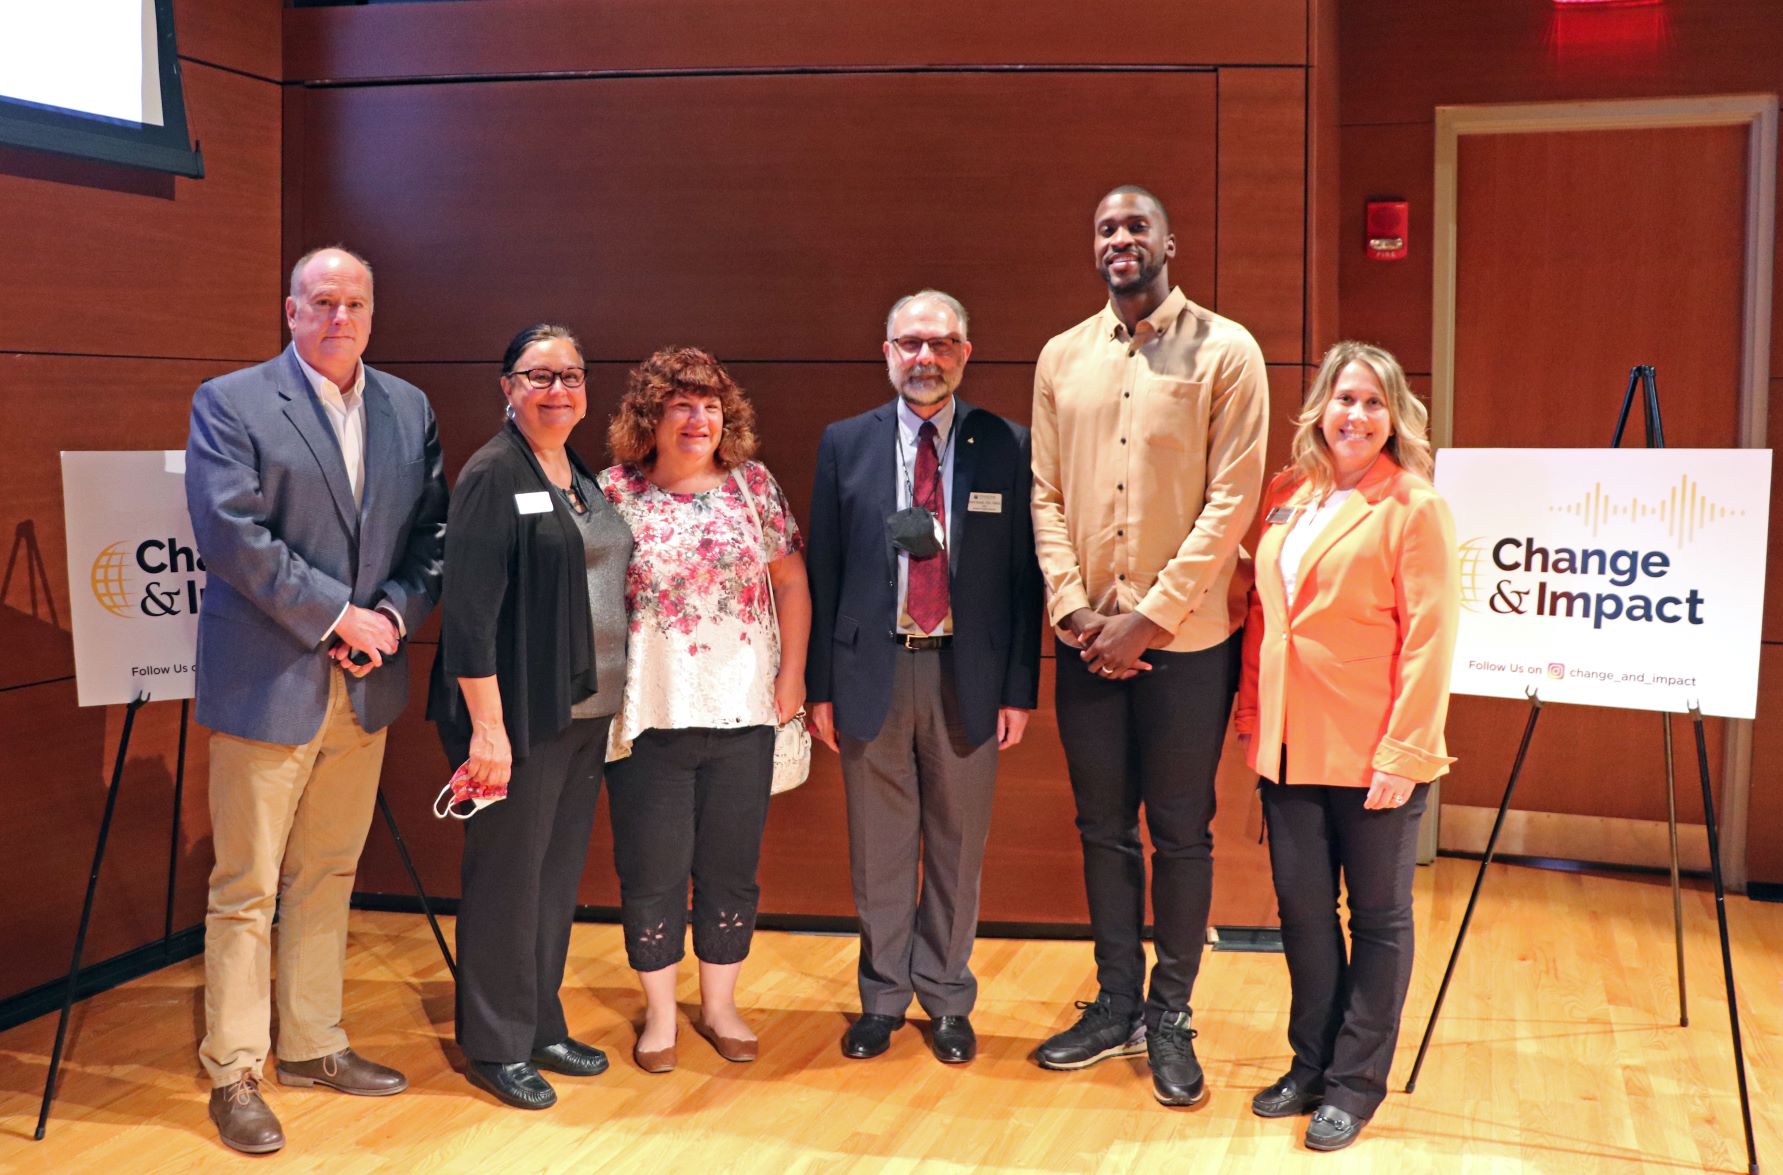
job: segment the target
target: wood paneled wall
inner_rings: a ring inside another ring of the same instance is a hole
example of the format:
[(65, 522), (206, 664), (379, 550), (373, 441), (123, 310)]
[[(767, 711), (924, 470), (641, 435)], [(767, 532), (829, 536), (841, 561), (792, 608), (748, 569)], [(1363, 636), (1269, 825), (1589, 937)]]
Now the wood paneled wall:
[[(202, 181), (157, 177), (16, 150), (0, 156), (0, 416), (7, 422), (7, 459), (0, 463), (0, 533), (9, 549), (0, 595), (0, 732), (12, 811), (0, 829), (0, 918), (0, 1000), (59, 976), (67, 965), (122, 718), (119, 708), (81, 709), (75, 705), (58, 451), (183, 447), (191, 393), (201, 379), (276, 352), (280, 340), (280, 0), (179, 0), (175, 9), (191, 134), (203, 144), (208, 174)], [(170, 828), (179, 707), (152, 703), (137, 718), (86, 956), (92, 963), (160, 938), (170, 842), (177, 843), (179, 874), (173, 927), (183, 929), (201, 921), (210, 859), (203, 733), (193, 728), (183, 825), (175, 839)]]
[[(1338, 270), (1341, 333), (1385, 344), (1419, 377), (1431, 372), (1431, 261), (1435, 107), (1445, 105), (1677, 96), (1783, 90), (1783, 11), (1770, 0), (1671, 0), (1648, 6), (1565, 12), (1549, 4), (1462, 0), (1434, 7), (1416, 0), (1345, 0), (1340, 11), (1341, 212)], [(1545, 812), (1602, 812), (1608, 802), (1622, 815), (1664, 818), (1658, 723), (1616, 712), (1558, 708), (1544, 719), (1519, 791), (1518, 806)], [(1604, 369), (1596, 398), (1581, 389), (1569, 394), (1565, 421), (1517, 397), (1544, 374), (1538, 356), (1518, 356), (1531, 377), (1495, 387), (1487, 403), (1457, 386), (1456, 420), (1477, 422), (1462, 444), (1590, 444), (1606, 437), (1631, 363), (1657, 361), (1644, 353), (1620, 355)], [(1783, 705), (1775, 679), (1783, 629), (1783, 544), (1771, 542), (1762, 690), (1755, 740), (1747, 860), (1752, 881), (1783, 881), (1783, 762), (1777, 752)], [(1445, 801), (1496, 806), (1525, 708), (1517, 704), (1462, 697), (1451, 711), (1450, 741), (1462, 758), (1445, 789)], [(1675, 444), (1735, 444), (1734, 384), (1700, 394), (1678, 382), (1669, 386), (1661, 366), (1668, 438)], [(1411, 201), (1411, 252), (1401, 263), (1368, 262), (1362, 249), (1364, 202), (1374, 196)], [(1607, 211), (1651, 187), (1646, 158), (1635, 152), (1600, 171), (1597, 189)], [(1680, 206), (1674, 228), (1694, 240), (1725, 227), (1712, 211)], [(1774, 304), (1772, 375), (1783, 374), (1783, 301)], [(1702, 818), (1694, 787), (1685, 785), (1680, 815)], [(1570, 312), (1580, 332), (1591, 332), (1598, 315), (1577, 305)], [(1667, 333), (1673, 369), (1694, 359)], [(1777, 417), (1783, 381), (1772, 381), (1771, 416)], [(1773, 535), (1783, 498), (1773, 493)], [(1726, 262), (1737, 282), (1738, 249)], [(1724, 164), (1745, 167), (1736, 148)], [(1719, 771), (1720, 738), (1710, 740)], [(1692, 307), (1679, 304), (1680, 325)]]
[[(575, 442), (590, 461), (605, 463), (602, 429), (628, 366), (665, 342), (698, 342), (728, 361), (757, 404), (765, 456), (803, 517), (821, 428), (886, 398), (880, 324), (893, 298), (927, 284), (950, 290), (971, 310), (975, 349), (963, 394), (1020, 422), (1028, 419), (1033, 358), (1048, 337), (1092, 313), (1106, 297), (1091, 265), (1089, 219), (1097, 198), (1117, 182), (1143, 182), (1168, 203), (1179, 249), (1171, 274), (1192, 298), (1247, 323), (1265, 348), (1280, 426), (1298, 404), (1309, 340), (1309, 152), (1324, 158), (1325, 219), (1335, 226), (1335, 82), (1311, 66), (1334, 58), (1336, 27), (1328, 5), (1300, 0), (1223, 0), (1151, 13), (1140, 36), (1064, 0), (894, 6), (683, 0), (649, 6), (507, 0), (477, 5), (395, 5), (287, 12), (286, 112), (286, 251), (337, 238), (366, 252), (378, 269), (378, 315), (369, 357), (431, 393), (453, 470), (497, 425), (496, 357), (512, 329), (544, 316), (579, 329), (591, 359), (591, 424)], [(1069, 790), (1051, 711), (1049, 671), (1041, 712), (1002, 769), (983, 904), (987, 920), (1074, 924), (1086, 920)], [(811, 783), (776, 803), (762, 865), (764, 911), (851, 916), (842, 792), (834, 756), (819, 748)], [(447, 770), (431, 731), (413, 710), (394, 731), (385, 779), (430, 888), (456, 893), (459, 831), (420, 816)], [(1252, 924), (1274, 921), (1248, 773), (1230, 764), (1221, 781), (1216, 920)], [(361, 889), (401, 894), (409, 888), (386, 835), (375, 829), (361, 868)], [(581, 897), (591, 905), (617, 902), (603, 816)], [(1318, 288), (1330, 326), (1334, 277)]]

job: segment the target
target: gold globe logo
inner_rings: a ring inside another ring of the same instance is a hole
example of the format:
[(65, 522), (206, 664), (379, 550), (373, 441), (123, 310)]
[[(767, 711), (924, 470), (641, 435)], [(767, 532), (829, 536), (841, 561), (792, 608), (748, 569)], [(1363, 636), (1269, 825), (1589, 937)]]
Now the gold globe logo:
[(1482, 569), (1486, 561), (1486, 547), (1489, 541), (1485, 536), (1470, 539), (1459, 547), (1459, 567), (1460, 603), (1465, 610), (1478, 613), (1486, 611), (1486, 589), (1482, 582)]
[(128, 540), (120, 540), (105, 547), (93, 561), (90, 579), (91, 588), (97, 602), (110, 613), (121, 618), (132, 618), (138, 614), (130, 594), (130, 585), (126, 577), (127, 565), (130, 557)]

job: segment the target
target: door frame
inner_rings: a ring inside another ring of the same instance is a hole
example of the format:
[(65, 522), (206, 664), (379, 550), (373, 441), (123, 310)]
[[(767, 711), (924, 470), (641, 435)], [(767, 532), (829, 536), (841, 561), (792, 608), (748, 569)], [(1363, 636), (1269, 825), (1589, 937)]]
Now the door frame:
[[(1779, 102), (1775, 94), (1739, 94), (1702, 97), (1436, 107), (1434, 216), (1431, 440), (1438, 449), (1451, 446), (1453, 420), (1459, 139), (1466, 135), (1719, 126), (1747, 127), (1747, 182), (1738, 447), (1761, 448), (1767, 445)], [(1746, 846), (1750, 798), (1752, 721), (1729, 719), (1725, 726), (1721, 824), (1724, 877), (1729, 887), (1744, 892), (1748, 875)]]

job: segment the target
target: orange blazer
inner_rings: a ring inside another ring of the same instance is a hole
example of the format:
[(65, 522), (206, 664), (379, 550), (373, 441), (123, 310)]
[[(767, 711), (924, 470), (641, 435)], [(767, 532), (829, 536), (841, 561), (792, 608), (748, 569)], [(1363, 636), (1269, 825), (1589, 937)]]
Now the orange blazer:
[[(1243, 669), (1235, 711), (1235, 730), (1252, 735), (1248, 762), (1261, 776), (1281, 783), (1368, 787), (1375, 769), (1424, 782), (1448, 770), (1444, 730), (1459, 606), (1457, 553), (1453, 522), (1446, 504), (1426, 480), (1406, 472), (1384, 452), (1315, 539), (1300, 564), (1294, 607), (1287, 606), (1279, 558), (1288, 527), (1277, 508), (1297, 517), (1307, 498), (1293, 474), (1278, 474), (1267, 491), (1243, 646)], [(1286, 780), (1280, 774), (1283, 746), (1289, 748)]]

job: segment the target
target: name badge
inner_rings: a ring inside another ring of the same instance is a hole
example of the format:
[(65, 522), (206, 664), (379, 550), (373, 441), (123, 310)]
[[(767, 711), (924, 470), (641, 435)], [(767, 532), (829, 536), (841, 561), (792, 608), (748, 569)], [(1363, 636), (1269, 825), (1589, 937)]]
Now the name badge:
[(1002, 513), (1002, 493), (993, 493), (973, 492), (969, 495), (968, 512)]
[(515, 493), (515, 499), (517, 514), (522, 515), (539, 514), (551, 512), (553, 508), (550, 494), (545, 491)]
[(1295, 515), (1297, 509), (1287, 506), (1279, 506), (1268, 512), (1265, 520), (1267, 524), (1285, 524), (1291, 522)]

